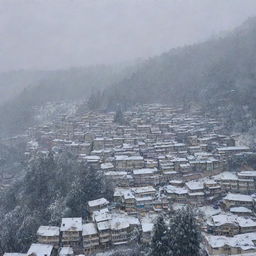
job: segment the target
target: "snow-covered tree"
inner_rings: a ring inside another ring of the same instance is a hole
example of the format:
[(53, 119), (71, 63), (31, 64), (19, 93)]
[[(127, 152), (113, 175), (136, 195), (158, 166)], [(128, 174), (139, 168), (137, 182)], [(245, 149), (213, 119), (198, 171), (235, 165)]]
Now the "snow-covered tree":
[(200, 252), (201, 232), (196, 220), (194, 211), (191, 207), (187, 206), (187, 207), (177, 211), (171, 219), (169, 228), (168, 237), (168, 244), (169, 250), (167, 255), (176, 256), (199, 256)]
[(168, 229), (165, 223), (163, 216), (160, 215), (158, 218), (156, 223), (154, 227), (154, 234), (152, 239), (151, 246), (150, 256), (166, 256), (169, 249), (168, 240)]
[(102, 100), (102, 95), (99, 90), (98, 92), (93, 92), (90, 96), (87, 103), (89, 109), (94, 111), (100, 108), (103, 98)]
[(111, 188), (105, 184), (102, 174), (100, 171), (88, 165), (85, 165), (82, 163), (79, 168), (78, 174), (74, 181), (70, 192), (67, 196), (67, 206), (71, 211), (68, 212), (73, 216), (81, 216), (86, 217), (86, 206), (88, 201), (97, 199), (101, 197), (106, 197), (108, 200), (108, 196), (112, 193), (110, 193)]
[(154, 228), (154, 234), (151, 243), (151, 247), (149, 255), (152, 256), (199, 256), (200, 254), (201, 233), (195, 217), (195, 213), (192, 208), (189, 206), (180, 210), (176, 211), (172, 217), (168, 226), (166, 225), (163, 217), (161, 216), (158, 218)]
[(125, 122), (122, 110), (120, 106), (118, 106), (114, 117), (114, 122), (120, 124), (124, 124)]

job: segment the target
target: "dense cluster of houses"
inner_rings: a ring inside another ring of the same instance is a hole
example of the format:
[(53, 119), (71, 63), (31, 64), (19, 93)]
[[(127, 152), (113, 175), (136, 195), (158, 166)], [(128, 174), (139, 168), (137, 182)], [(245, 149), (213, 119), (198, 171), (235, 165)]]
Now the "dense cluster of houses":
[[(62, 218), (61, 225), (59, 226), (39, 226), (37, 233), (37, 243), (32, 244), (27, 254), (19, 254), (24, 256), (39, 255), (45, 256), (47, 255), (52, 256), (57, 254), (61, 256), (72, 256), (76, 254), (89, 254), (98, 252), (110, 247), (111, 246), (124, 246), (132, 241), (136, 242), (140, 241), (145, 243), (149, 243), (152, 235), (153, 225), (153, 221), (157, 216), (152, 214), (146, 215), (142, 218), (130, 215), (124, 212), (114, 210), (110, 212), (109, 207), (110, 203), (104, 198), (99, 198), (99, 199), (88, 202), (87, 209), (90, 214), (89, 218), (85, 220), (80, 217), (68, 218)], [(17, 253), (5, 253), (4, 256), (17, 256)]]
[(50, 150), (57, 154), (62, 151), (68, 151), (76, 156), (77, 160), (92, 166), (101, 172), (106, 180), (110, 180), (114, 187), (114, 202), (109, 202), (103, 198), (88, 202), (89, 218), (83, 219), (79, 216), (72, 218), (63, 218), (60, 227), (41, 226), (37, 232), (38, 244), (32, 244), (27, 256), (32, 252), (37, 255), (45, 249), (44, 256), (50, 254), (51, 249), (57, 249), (59, 255), (90, 254), (106, 248), (128, 244), (133, 240), (136, 233), (141, 243), (149, 243), (153, 232), (154, 221), (158, 213), (164, 213), (167, 217), (174, 210), (187, 204), (194, 206), (198, 209), (202, 209), (203, 216), (198, 216), (202, 225), (205, 247), (209, 255), (256, 255), (256, 223), (255, 214), (256, 200), (254, 194), (256, 190), (256, 171), (249, 169), (235, 172), (229, 168), (228, 163), (229, 158), (236, 154), (247, 154), (251, 152), (248, 147), (236, 145), (236, 138), (223, 133), (224, 128), (221, 122), (212, 118), (202, 115), (198, 110), (188, 114), (181, 109), (156, 104), (135, 106), (131, 111), (123, 112), (125, 123), (121, 125), (113, 121), (115, 113), (81, 113), (70, 116), (61, 115), (53, 122), (43, 126), (30, 128), (26, 136), (27, 144), (26, 155), (28, 159), (35, 154), (45, 155)]
[(100, 249), (109, 248), (112, 244), (113, 246), (124, 245), (128, 243), (131, 237), (134, 239), (139, 239), (139, 234), (142, 234), (141, 239), (145, 242), (149, 242), (151, 233), (145, 232), (145, 227), (148, 225), (152, 226), (152, 218), (156, 216), (145, 216), (144, 218), (140, 219), (134, 216), (126, 214), (125, 212), (117, 211), (110, 211), (108, 207), (110, 203), (104, 198), (99, 198), (99, 199), (88, 202), (88, 210), (90, 213), (90, 218), (84, 221), (81, 217), (71, 218), (63, 218), (60, 227), (48, 226), (40, 226), (37, 233), (38, 241), (40, 243), (53, 245), (55, 248), (70, 247), (76, 251), (80, 251), (83, 247), (83, 252), (88, 253), (94, 252)]

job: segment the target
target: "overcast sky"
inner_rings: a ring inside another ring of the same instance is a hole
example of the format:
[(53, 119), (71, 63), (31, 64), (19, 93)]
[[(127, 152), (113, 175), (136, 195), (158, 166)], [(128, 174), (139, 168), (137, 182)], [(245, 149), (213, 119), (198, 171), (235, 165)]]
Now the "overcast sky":
[(175, 47), (204, 40), (223, 31), (229, 30), (239, 25), (250, 16), (256, 16), (256, 0), (0, 0), (0, 71), (4, 71), (16, 69), (56, 69), (77, 66), (123, 62), (138, 58), (145, 58), (156, 55)]

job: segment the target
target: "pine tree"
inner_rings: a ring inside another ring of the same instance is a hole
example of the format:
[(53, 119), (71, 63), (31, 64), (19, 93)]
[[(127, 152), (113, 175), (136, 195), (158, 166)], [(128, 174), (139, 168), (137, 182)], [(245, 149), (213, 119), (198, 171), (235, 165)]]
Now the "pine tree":
[(200, 251), (201, 233), (199, 227), (195, 218), (195, 214), (192, 208), (188, 206), (188, 207), (182, 209), (176, 212), (170, 221), (170, 226), (169, 230), (168, 237), (169, 250), (167, 255), (176, 256), (200, 256)]
[(78, 174), (74, 182), (73, 182), (71, 190), (67, 197), (66, 202), (67, 207), (71, 210), (70, 212), (72, 216), (81, 216), (85, 217), (86, 213), (86, 206), (88, 201), (97, 199), (101, 197), (105, 197), (111, 193), (109, 188), (104, 182), (103, 176), (99, 170), (97, 170), (91, 166), (85, 165), (82, 163), (79, 168)]
[(168, 239), (167, 235), (168, 233), (168, 229), (164, 221), (164, 220), (163, 216), (159, 216), (156, 223), (154, 227), (154, 233), (151, 244), (151, 249), (150, 256), (166, 256), (169, 248), (168, 247)]
[(83, 210), (85, 209), (87, 201), (90, 200), (90, 195), (88, 192), (89, 188), (87, 187), (88, 183), (87, 181), (88, 175), (89, 170), (87, 166), (82, 163), (79, 167), (78, 173), (73, 182), (69, 194), (67, 195), (66, 204), (70, 209), (71, 216), (68, 217), (80, 216), (83, 215)]
[(97, 170), (91, 166), (88, 167), (88, 172), (85, 182), (84, 180), (87, 194), (88, 200), (93, 200), (98, 198), (101, 197), (104, 191), (103, 177), (99, 170)]
[(26, 175), (25, 180), (25, 193), (27, 196), (27, 204), (31, 210), (38, 209), (42, 212), (42, 214), (51, 198), (51, 192), (55, 193), (54, 192), (54, 172), (56, 167), (55, 164), (52, 153), (50, 153), (48, 157), (44, 158), (36, 158), (32, 163)]
[(89, 98), (87, 104), (89, 109), (94, 111), (99, 109), (102, 103), (103, 98), (100, 92), (100, 91), (96, 92), (93, 92)]
[(120, 106), (118, 106), (118, 107), (115, 114), (114, 118), (114, 122), (116, 123), (123, 124), (125, 123), (123, 113)]

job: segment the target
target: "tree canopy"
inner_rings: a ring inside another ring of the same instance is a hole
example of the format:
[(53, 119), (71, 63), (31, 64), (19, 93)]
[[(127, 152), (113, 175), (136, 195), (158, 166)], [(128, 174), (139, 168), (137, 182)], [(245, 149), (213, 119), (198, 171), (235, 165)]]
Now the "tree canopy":
[(169, 225), (166, 225), (164, 220), (162, 216), (159, 217), (154, 227), (154, 233), (151, 244), (151, 248), (150, 255), (153, 256), (159, 255), (168, 256), (199, 256), (200, 254), (201, 233), (195, 217), (195, 214), (192, 208), (188, 206), (188, 207), (182, 209), (175, 212), (173, 216), (170, 219)]

